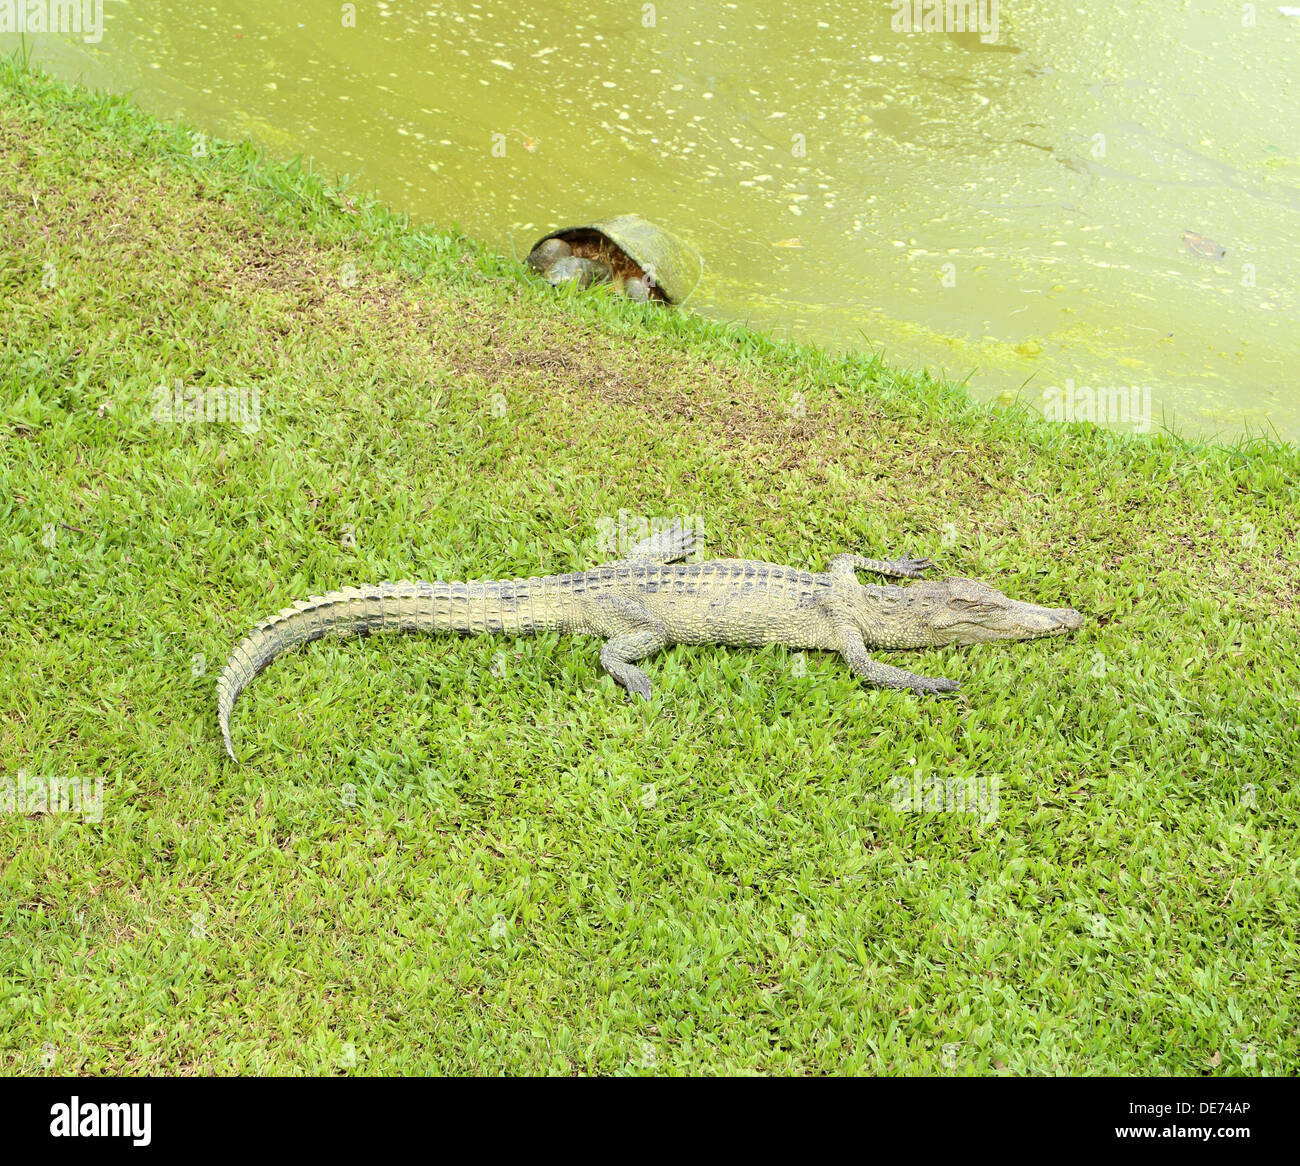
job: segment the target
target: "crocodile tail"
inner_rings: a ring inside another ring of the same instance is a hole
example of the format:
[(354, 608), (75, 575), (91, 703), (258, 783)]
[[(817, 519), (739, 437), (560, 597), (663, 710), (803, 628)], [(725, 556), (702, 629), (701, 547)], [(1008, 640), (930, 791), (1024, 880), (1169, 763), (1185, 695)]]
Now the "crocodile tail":
[(259, 673), (292, 647), (327, 636), (358, 635), (380, 630), (439, 632), (528, 632), (561, 627), (563, 620), (556, 593), (563, 589), (563, 576), (529, 580), (435, 583), (408, 581), (346, 588), (299, 601), (258, 624), (233, 650), (217, 682), (219, 723), (227, 754), (237, 762), (230, 731), (231, 715), (239, 695)]

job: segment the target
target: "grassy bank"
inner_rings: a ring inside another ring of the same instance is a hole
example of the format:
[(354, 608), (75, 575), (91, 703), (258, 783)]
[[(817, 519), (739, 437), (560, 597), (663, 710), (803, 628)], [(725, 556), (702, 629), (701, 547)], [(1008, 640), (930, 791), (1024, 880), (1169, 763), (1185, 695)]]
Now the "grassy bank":
[[(0, 816), (0, 1062), (8, 1072), (441, 1072), (1283, 1073), (1297, 1070), (1297, 724), (1300, 459), (1291, 447), (1127, 437), (975, 406), (954, 386), (595, 294), (559, 297), (464, 238), (420, 227), (306, 174), (151, 119), (135, 109), (8, 66), (0, 72), (0, 507), (3, 511), (0, 776), (103, 781), (103, 815)], [(352, 581), (528, 575), (599, 562), (598, 523), (619, 513), (702, 516), (710, 551), (821, 568), (836, 551), (914, 553), (1038, 603), (1079, 607), (1089, 623), (1071, 639), (908, 654), (894, 662), (962, 683), (960, 702), (866, 690), (832, 656), (677, 647), (648, 662), (657, 698), (634, 706), (603, 676), (591, 641), (385, 638), (317, 644), (280, 662), (253, 685), (235, 713), (242, 767), (223, 762), (212, 690), (224, 654), (255, 620), (300, 597)], [(256, 425), (166, 418), (155, 388), (257, 389)], [(997, 790), (996, 814), (919, 811), (895, 804), (897, 781)]]

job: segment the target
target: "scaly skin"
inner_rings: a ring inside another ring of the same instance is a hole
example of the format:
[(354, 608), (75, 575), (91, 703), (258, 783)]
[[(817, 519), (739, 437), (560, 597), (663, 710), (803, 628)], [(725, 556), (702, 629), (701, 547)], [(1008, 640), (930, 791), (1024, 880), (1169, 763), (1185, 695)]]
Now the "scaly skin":
[(694, 548), (694, 534), (676, 527), (636, 546), (626, 559), (578, 573), (502, 581), (460, 582), (403, 582), (348, 588), (301, 601), (259, 624), (232, 652), (217, 685), (220, 727), (227, 752), (235, 760), (229, 722), (238, 695), (261, 670), (291, 647), (328, 635), (364, 634), (379, 630), (522, 634), (548, 630), (603, 638), (600, 659), (605, 670), (634, 696), (651, 697), (650, 679), (635, 663), (672, 644), (783, 645), (797, 649), (838, 650), (854, 674), (877, 686), (935, 693), (956, 691), (954, 681), (924, 677), (871, 659), (868, 648), (889, 650), (1036, 638), (1068, 632), (1083, 624), (1079, 612), (1017, 602), (980, 582), (958, 578), (918, 582), (909, 587), (860, 585), (854, 572), (860, 569), (895, 578), (919, 578), (933, 565), (927, 560), (874, 560), (850, 554), (836, 556), (825, 574), (756, 561), (716, 560), (695, 564), (678, 563)]

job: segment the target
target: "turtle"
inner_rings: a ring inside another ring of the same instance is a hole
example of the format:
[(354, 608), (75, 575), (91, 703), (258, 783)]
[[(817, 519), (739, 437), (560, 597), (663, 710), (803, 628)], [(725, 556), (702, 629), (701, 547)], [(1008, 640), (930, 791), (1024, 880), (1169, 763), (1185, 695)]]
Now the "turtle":
[(1185, 230), (1182, 236), (1182, 241), (1188, 250), (1203, 257), (1217, 261), (1221, 260), (1226, 256), (1227, 250), (1212, 239), (1193, 231)]
[[(702, 261), (693, 247), (668, 231), (636, 215), (623, 215), (580, 226), (566, 227), (551, 232), (536, 243), (525, 262), (555, 285), (577, 279), (583, 287), (602, 278), (611, 279), (629, 298), (639, 302), (652, 301), (680, 304), (690, 295), (702, 275)], [(589, 266), (571, 263), (573, 259), (588, 261)]]

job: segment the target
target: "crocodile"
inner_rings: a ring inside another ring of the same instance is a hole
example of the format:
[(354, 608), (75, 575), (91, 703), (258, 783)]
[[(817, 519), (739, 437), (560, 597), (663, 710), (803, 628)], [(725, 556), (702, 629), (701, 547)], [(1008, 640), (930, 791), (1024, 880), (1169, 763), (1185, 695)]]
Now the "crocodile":
[[(674, 644), (765, 645), (838, 651), (852, 672), (874, 686), (938, 694), (958, 691), (953, 680), (926, 677), (873, 659), (867, 649), (892, 650), (1039, 638), (1079, 629), (1084, 619), (1078, 611), (1019, 602), (978, 581), (964, 578), (924, 579), (935, 564), (923, 558), (874, 559), (855, 554), (837, 554), (823, 573), (741, 558), (682, 563), (696, 549), (696, 533), (679, 523), (633, 546), (624, 557), (585, 571), (520, 579), (467, 582), (407, 581), (348, 587), (299, 601), (260, 623), (233, 650), (217, 683), (219, 725), (227, 753), (237, 763), (229, 726), (237, 697), (260, 671), (292, 647), (327, 636), (386, 631), (526, 634), (547, 630), (602, 638), (599, 660), (607, 673), (633, 696), (650, 699), (652, 682), (635, 663)], [(855, 572), (861, 570), (888, 578), (919, 580), (907, 586), (861, 584)]]

